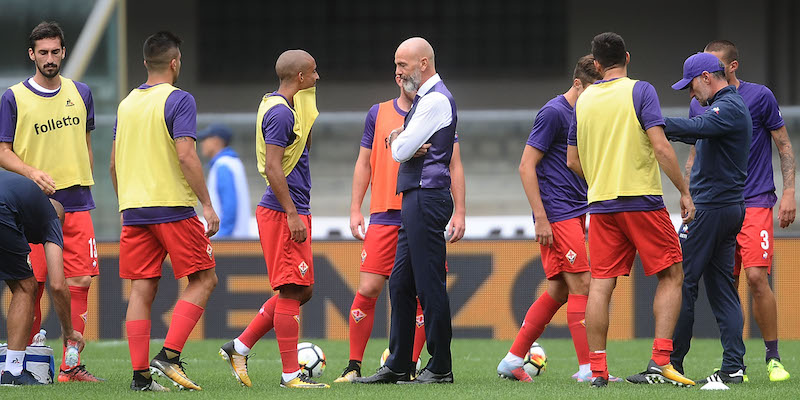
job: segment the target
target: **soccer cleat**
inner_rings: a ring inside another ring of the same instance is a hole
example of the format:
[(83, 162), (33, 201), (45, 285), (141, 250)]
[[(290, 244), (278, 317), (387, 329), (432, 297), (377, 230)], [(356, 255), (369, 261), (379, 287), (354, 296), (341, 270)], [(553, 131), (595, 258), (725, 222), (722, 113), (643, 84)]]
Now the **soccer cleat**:
[(771, 358), (767, 364), (767, 369), (769, 376), (769, 380), (774, 382), (787, 380), (790, 378), (790, 374), (787, 372), (782, 364), (779, 360), (775, 358)]
[(681, 387), (687, 387), (694, 386), (695, 382), (685, 377), (676, 370), (669, 364), (663, 366), (659, 366), (651, 359), (646, 370), (638, 374), (632, 375), (627, 378), (628, 382), (636, 384), (646, 384), (669, 383)]
[(135, 379), (131, 381), (131, 390), (138, 391), (166, 392), (170, 392), (170, 389), (163, 386), (154, 380), (150, 379), (147, 383), (139, 382)]
[(60, 370), (59, 374), (57, 378), (58, 382), (102, 382), (106, 380), (95, 376), (86, 370), (85, 365), (81, 364), (74, 367), (68, 370)]
[(282, 379), (281, 377), (280, 386), (286, 388), (311, 389), (326, 389), (330, 387), (328, 384), (318, 383), (310, 379), (307, 375), (300, 373), (297, 377), (287, 382)]
[(396, 383), (401, 384), (452, 384), (454, 381), (452, 372), (448, 372), (444, 374), (440, 374), (434, 373), (426, 368), (423, 368), (419, 373), (413, 380), (405, 381), (401, 380)]
[(728, 373), (718, 370), (708, 377), (698, 381), (698, 384), (705, 384), (709, 382), (716, 381), (721, 382), (725, 384), (736, 384), (746, 382), (750, 381), (749, 380), (742, 369), (740, 369), (737, 371), (732, 373)]
[(608, 380), (605, 378), (601, 376), (602, 377), (597, 377), (593, 379), (592, 380), (590, 386), (593, 388), (600, 388), (607, 387), (608, 385)]
[(163, 377), (171, 381), (174, 385), (180, 389), (197, 390), (202, 390), (202, 388), (187, 377), (184, 370), (182, 361), (178, 361), (178, 363), (174, 363), (156, 358), (150, 361), (150, 370), (151, 374)]
[[(586, 372), (588, 373), (582, 375), (579, 371), (572, 375), (572, 379), (575, 379), (578, 383), (591, 382), (593, 380), (591, 371)], [(622, 382), (624, 379), (609, 374), (607, 382)]]
[(334, 380), (334, 383), (352, 382), (356, 378), (361, 377), (360, 369), (354, 369), (349, 366), (344, 369), (344, 370), (340, 377)]
[(516, 380), (524, 382), (533, 382), (531, 376), (520, 366), (516, 368), (504, 359), (500, 361), (497, 367), (497, 372), (499, 377), (511, 380)]
[(33, 385), (42, 385), (29, 371), (23, 369), (21, 374), (17, 376), (12, 375), (9, 371), (4, 371), (0, 377), (0, 385), (10, 386)]
[(245, 356), (240, 354), (235, 350), (233, 341), (229, 341), (222, 346), (219, 351), (219, 354), (223, 360), (225, 360), (230, 367), (233, 375), (242, 386), (253, 387), (248, 374), (248, 362), (249, 356)]

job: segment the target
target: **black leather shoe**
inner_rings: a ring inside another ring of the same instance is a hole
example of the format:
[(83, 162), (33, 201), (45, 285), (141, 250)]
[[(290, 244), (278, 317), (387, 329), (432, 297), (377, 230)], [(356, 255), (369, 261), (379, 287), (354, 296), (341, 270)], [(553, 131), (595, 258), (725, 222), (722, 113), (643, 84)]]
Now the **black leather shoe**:
[(354, 379), (351, 383), (372, 384), (393, 384), (408, 374), (405, 373), (398, 373), (393, 371), (388, 367), (384, 365), (377, 370), (375, 374), (365, 377), (359, 377)]
[(414, 380), (410, 381), (402, 381), (397, 383), (404, 384), (423, 384), (444, 383), (448, 383), (452, 384), (454, 381), (452, 372), (448, 372), (444, 374), (438, 374), (434, 373), (427, 369), (423, 368), (419, 374)]

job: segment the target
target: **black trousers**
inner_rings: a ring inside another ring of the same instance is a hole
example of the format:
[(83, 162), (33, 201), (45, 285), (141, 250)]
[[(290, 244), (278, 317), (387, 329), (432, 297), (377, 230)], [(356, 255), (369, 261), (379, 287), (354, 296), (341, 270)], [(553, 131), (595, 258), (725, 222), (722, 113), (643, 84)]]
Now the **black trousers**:
[(720, 330), (720, 338), (723, 349), (721, 371), (731, 373), (745, 368), (743, 360), (745, 349), (742, 337), (743, 331), (743, 319), (739, 295), (734, 283), (733, 269), (737, 235), (741, 228), (745, 213), (745, 204), (736, 204), (708, 210), (697, 210), (695, 219), (687, 225), (681, 226), (680, 235), (684, 257), (683, 266), (684, 273), (682, 307), (674, 332), (671, 364), (683, 372), (683, 361), (690, 348), (694, 318), (695, 303), (698, 296), (698, 286), (701, 276), (704, 280), (707, 296)]
[(450, 305), (446, 287), (446, 244), (444, 232), (453, 211), (453, 202), (449, 189), (426, 189), (418, 188), (403, 192), (402, 209), (402, 224), (399, 233), (395, 262), (389, 281), (391, 312), (390, 347), (391, 355), (385, 364), (394, 372), (407, 372), (411, 361), (414, 340), (416, 305), (416, 296), (420, 301), (423, 311), (428, 352), (432, 356), (426, 367), (431, 372), (442, 374), (452, 371), (450, 345), (452, 333)]

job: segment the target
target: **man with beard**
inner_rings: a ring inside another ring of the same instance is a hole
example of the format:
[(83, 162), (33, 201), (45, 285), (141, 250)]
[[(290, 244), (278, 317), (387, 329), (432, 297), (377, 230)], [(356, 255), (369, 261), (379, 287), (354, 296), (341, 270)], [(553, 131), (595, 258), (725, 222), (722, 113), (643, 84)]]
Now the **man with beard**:
[[(358, 157), (354, 171), (351, 204), (350, 228), (354, 237), (365, 242), (362, 249), (358, 291), (355, 296), (348, 319), (349, 323), (350, 361), (340, 377), (333, 382), (350, 382), (361, 375), (361, 363), (366, 346), (373, 328), (376, 302), (393, 268), (401, 220), (402, 195), (396, 192), (399, 163), (393, 160), (387, 140), (393, 129), (401, 125), (412, 105), (415, 93), (406, 90), (401, 77), (395, 76), (400, 92), (398, 97), (372, 106), (367, 114)], [(450, 227), (450, 244), (463, 238), (465, 220), (464, 177), (456, 135), (450, 167), (455, 212)], [(416, 365), (425, 342), (425, 325), (421, 304), (417, 301), (414, 341), (409, 378), (416, 375)], [(371, 187), (369, 229), (366, 229), (361, 209), (367, 187)], [(415, 156), (424, 156), (431, 144), (422, 146)]]
[[(9, 88), (0, 98), (0, 167), (27, 177), (35, 182), (44, 193), (63, 204), (66, 214), (63, 229), (64, 272), (71, 295), (72, 325), (82, 334), (86, 325), (88, 292), (93, 277), (99, 274), (95, 236), (90, 211), (95, 208), (91, 192), (93, 163), (90, 133), (95, 128), (92, 93), (86, 84), (60, 76), (60, 68), (66, 53), (63, 31), (56, 22), (42, 22), (34, 28), (29, 37), (28, 55), (37, 68), (34, 76)], [(30, 337), (39, 332), (41, 321), (40, 303), (47, 274), (47, 265), (42, 244), (31, 244), (31, 261), (38, 285), (34, 310), (35, 318)], [(102, 380), (89, 373), (82, 364), (69, 368), (62, 359), (58, 382), (81, 381), (95, 382)]]
[[(455, 101), (435, 70), (434, 52), (432, 47), (424, 38), (414, 37), (402, 42), (395, 53), (396, 75), (401, 78), (405, 90), (417, 94), (403, 126), (393, 131), (388, 139), (394, 160), (401, 163), (398, 173), (396, 191), (403, 194), (401, 210), (402, 223), (400, 228), (394, 266), (389, 281), (391, 305), (390, 356), (384, 365), (372, 376), (353, 380), (359, 383), (395, 383), (408, 373), (412, 355), (416, 301), (418, 296), (423, 311), (428, 351), (432, 357), (416, 378), (408, 383), (453, 383), (450, 343), (452, 336), (451, 316), (446, 285), (446, 251), (445, 228), (453, 212), (453, 201), (450, 190), (451, 183), (449, 167), (453, 153), (457, 119)], [(414, 157), (415, 153), (426, 144), (431, 144), (424, 156)]]
[[(143, 47), (144, 64), (147, 70), (147, 81), (131, 91), (118, 108), (111, 153), (110, 171), (123, 219), (120, 241), (119, 272), (121, 278), (130, 280), (130, 292), (125, 323), (133, 373), (131, 389), (137, 391), (168, 391), (152, 379), (151, 372), (167, 378), (179, 388), (197, 390), (202, 388), (186, 376), (180, 356), (187, 339), (203, 313), (207, 302), (217, 283), (213, 250), (209, 240), (219, 229), (219, 219), (213, 208), (203, 176), (202, 166), (196, 151), (196, 103), (192, 95), (173, 86), (179, 77), (181, 66), (180, 38), (169, 32), (163, 31), (147, 37)], [(168, 253), (176, 280), (187, 277), (188, 283), (174, 306), (170, 325), (160, 352), (148, 364), (151, 324), (151, 309), (162, 273), (162, 264)], [(207, 228), (199, 221), (194, 209), (199, 199)]]

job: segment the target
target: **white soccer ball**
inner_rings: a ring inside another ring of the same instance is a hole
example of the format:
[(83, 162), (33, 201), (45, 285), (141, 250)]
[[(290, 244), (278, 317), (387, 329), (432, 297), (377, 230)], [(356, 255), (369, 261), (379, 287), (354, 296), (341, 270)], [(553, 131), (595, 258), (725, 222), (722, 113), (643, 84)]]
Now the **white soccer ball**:
[(524, 358), (523, 368), (531, 377), (541, 375), (545, 371), (547, 364), (547, 357), (543, 348), (536, 342), (534, 342), (529, 351)]
[[(384, 365), (391, 354), (390, 349), (386, 348), (383, 352), (380, 358), (380, 366), (384, 366)], [(416, 368), (418, 372), (421, 368), (422, 363), (421, 362), (421, 358), (417, 360), (416, 367)]]
[(326, 365), (326, 359), (323, 350), (318, 346), (309, 342), (302, 342), (297, 345), (298, 355), (298, 361), (303, 372), (310, 377), (317, 378), (323, 375)]

